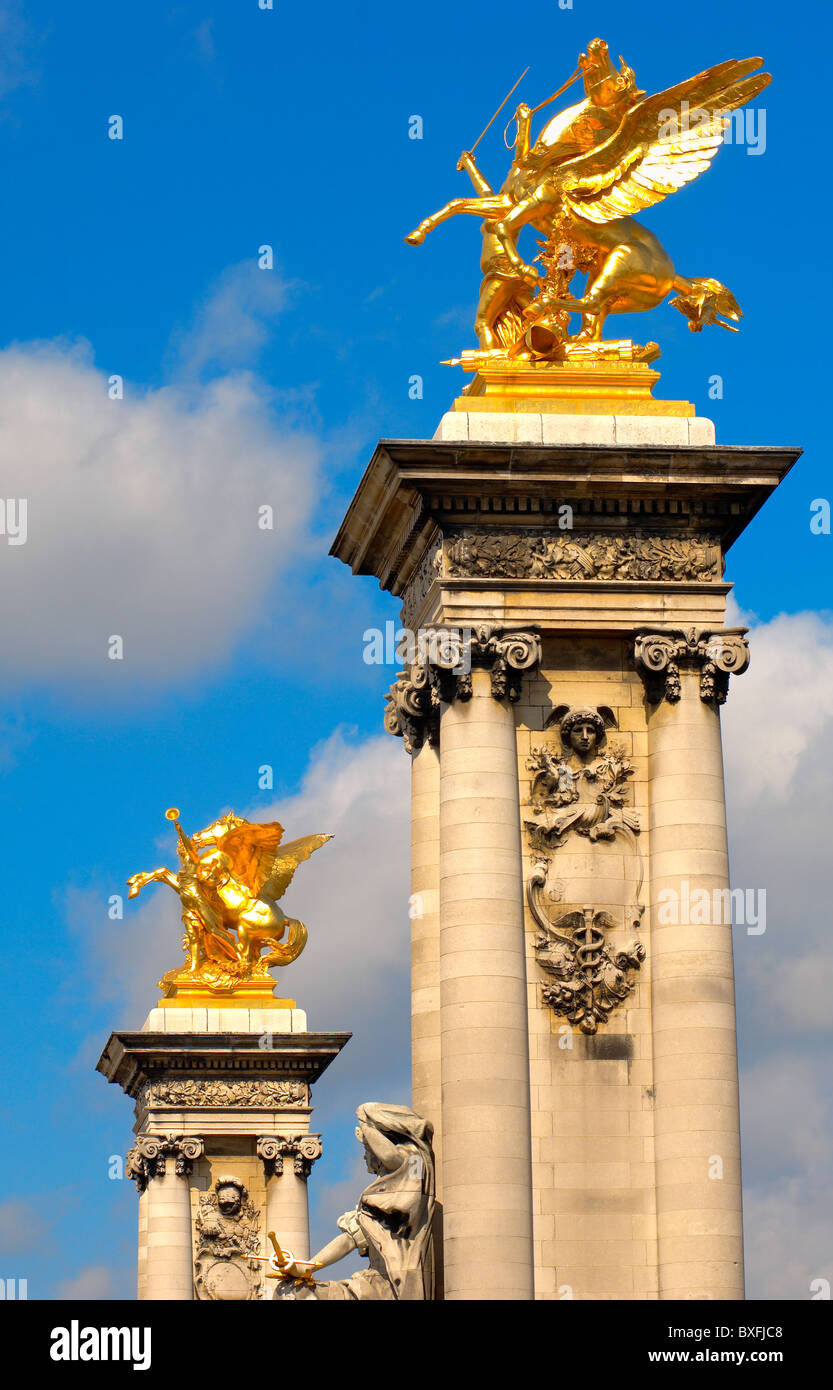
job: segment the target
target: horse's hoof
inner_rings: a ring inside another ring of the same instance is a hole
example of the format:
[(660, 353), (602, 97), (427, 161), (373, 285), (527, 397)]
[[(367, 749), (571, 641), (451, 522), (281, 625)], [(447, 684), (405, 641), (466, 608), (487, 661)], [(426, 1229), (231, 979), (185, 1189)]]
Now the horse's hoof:
[(415, 246), (423, 244), (425, 237), (425, 233), (417, 229), (405, 237), (406, 244)]

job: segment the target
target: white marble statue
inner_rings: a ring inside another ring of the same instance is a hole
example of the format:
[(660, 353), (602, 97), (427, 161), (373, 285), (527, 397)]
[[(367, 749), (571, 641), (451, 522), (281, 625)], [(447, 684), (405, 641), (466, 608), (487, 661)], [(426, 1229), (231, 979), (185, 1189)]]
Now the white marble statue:
[[(376, 1175), (361, 1196), (355, 1208), (338, 1219), (339, 1234), (308, 1261), (294, 1260), (279, 1269), (276, 1298), (295, 1300), (431, 1300), (434, 1296), (433, 1225), (435, 1206), (434, 1160), (431, 1144), (433, 1126), (407, 1107), (368, 1102), (358, 1108), (356, 1134), (363, 1147), (368, 1171)], [(369, 1266), (343, 1280), (318, 1283), (313, 1278), (318, 1269), (334, 1264), (356, 1250), (369, 1258)]]

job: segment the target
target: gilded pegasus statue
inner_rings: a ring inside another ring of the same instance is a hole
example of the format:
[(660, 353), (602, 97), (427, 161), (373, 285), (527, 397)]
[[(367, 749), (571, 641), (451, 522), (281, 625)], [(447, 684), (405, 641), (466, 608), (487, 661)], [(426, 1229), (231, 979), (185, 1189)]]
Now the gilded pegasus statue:
[[(762, 59), (728, 60), (651, 97), (637, 87), (634, 71), (621, 60), (617, 71), (604, 40), (594, 39), (579, 57), (577, 70), (558, 92), (537, 107), (519, 104), (513, 119), (516, 130), (512, 167), (496, 193), (474, 162), (473, 151), (464, 151), (456, 167), (469, 173), (476, 196), (457, 198), (423, 221), (405, 239), (411, 245), (421, 244), (429, 232), (453, 215), (468, 214), (482, 219), (481, 291), (475, 325), (480, 351), (463, 354), (468, 361), (496, 356), (550, 359), (603, 357), (602, 332), (609, 314), (650, 310), (674, 293), (673, 303), (688, 319), (693, 332), (712, 322), (733, 330), (742, 313), (732, 293), (716, 279), (682, 277), (656, 236), (632, 216), (656, 204), (706, 171), (724, 139), (731, 112), (757, 96), (771, 81), (769, 73), (755, 73)], [(533, 143), (530, 119), (581, 75), (585, 98), (549, 120)], [(528, 224), (541, 234), (542, 276), (522, 259), (516, 246), (519, 233)], [(573, 298), (568, 287), (577, 271), (588, 275), (583, 294)], [(581, 314), (581, 330), (572, 338), (568, 331), (570, 314)]]
[(333, 836), (327, 833), (311, 834), (282, 845), (283, 827), (277, 822), (254, 824), (230, 812), (191, 837), (183, 831), (176, 807), (164, 813), (177, 829), (179, 869), (175, 872), (165, 867), (132, 875), (127, 881), (131, 899), (152, 882), (164, 882), (180, 896), (187, 967), (167, 972), (159, 983), (164, 990), (187, 981), (217, 993), (230, 993), (243, 981), (261, 980), (270, 983), (269, 967), (287, 965), (299, 956), (308, 939), (304, 922), (286, 916), (278, 905), (298, 866)]

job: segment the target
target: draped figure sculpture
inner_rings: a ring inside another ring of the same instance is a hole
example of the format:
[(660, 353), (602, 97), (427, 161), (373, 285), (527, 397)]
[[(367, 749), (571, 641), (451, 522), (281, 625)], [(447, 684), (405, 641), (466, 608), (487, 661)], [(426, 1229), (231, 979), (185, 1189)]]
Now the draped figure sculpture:
[[(362, 1193), (356, 1206), (337, 1221), (340, 1233), (310, 1260), (295, 1260), (289, 1251), (282, 1252), (274, 1233), (270, 1232), (276, 1251), (273, 1271), (266, 1277), (278, 1279), (275, 1297), (283, 1300), (352, 1301), (418, 1301), (434, 1299), (433, 1225), (435, 1206), (435, 1180), (432, 1142), (433, 1126), (406, 1106), (369, 1102), (358, 1107), (356, 1135), (363, 1146), (366, 1165), (375, 1178)], [(343, 1259), (355, 1251), (369, 1258), (369, 1266), (342, 1280), (316, 1283), (315, 1272)]]

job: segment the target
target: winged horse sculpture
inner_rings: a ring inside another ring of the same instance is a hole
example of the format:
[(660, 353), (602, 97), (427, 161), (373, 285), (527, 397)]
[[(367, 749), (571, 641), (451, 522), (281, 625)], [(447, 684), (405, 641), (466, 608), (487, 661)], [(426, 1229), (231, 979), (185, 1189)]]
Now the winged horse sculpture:
[(165, 812), (177, 829), (180, 866), (176, 873), (164, 867), (134, 875), (127, 880), (131, 899), (152, 882), (164, 882), (180, 896), (184, 931), (183, 946), (188, 957), (186, 969), (167, 972), (159, 986), (165, 989), (186, 975), (190, 981), (218, 992), (230, 992), (243, 980), (269, 980), (269, 967), (288, 964), (299, 956), (308, 939), (305, 923), (286, 916), (278, 905), (298, 866), (333, 836), (316, 832), (282, 845), (283, 828), (278, 822), (255, 824), (230, 812), (193, 836), (187, 836), (181, 826), (177, 808)]
[[(732, 111), (756, 97), (771, 81), (769, 73), (755, 73), (762, 59), (729, 60), (651, 97), (637, 88), (634, 72), (623, 62), (617, 72), (604, 41), (596, 38), (580, 56), (576, 74), (583, 77), (585, 98), (549, 120), (533, 144), (529, 128), (534, 111), (524, 104), (517, 107), (513, 164), (501, 188), (495, 193), (466, 150), (457, 165), (471, 176), (477, 196), (454, 199), (419, 225), (405, 240), (416, 246), (439, 224), (458, 213), (479, 217), (483, 225), (482, 285), (476, 322), (481, 354), (564, 356), (565, 345), (598, 345), (609, 314), (650, 310), (675, 292), (674, 304), (688, 319), (693, 332), (712, 322), (733, 330), (742, 313), (732, 293), (716, 279), (682, 277), (656, 236), (632, 216), (656, 204), (706, 171), (724, 139)], [(540, 258), (547, 270), (544, 278), (518, 254), (517, 237), (528, 224), (545, 237)], [(588, 274), (584, 293), (575, 299), (567, 288), (578, 270)], [(581, 331), (572, 339), (566, 331), (570, 313), (582, 315)]]

